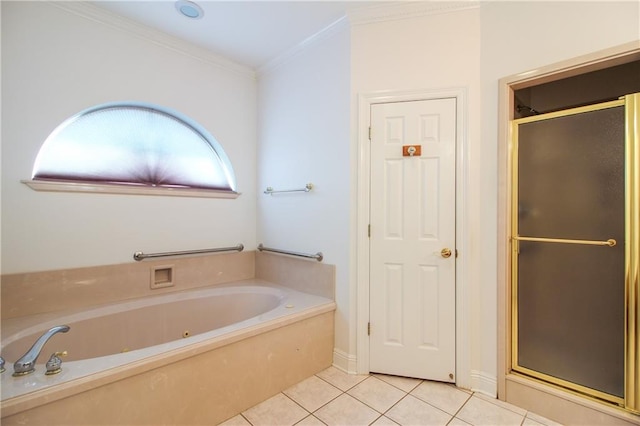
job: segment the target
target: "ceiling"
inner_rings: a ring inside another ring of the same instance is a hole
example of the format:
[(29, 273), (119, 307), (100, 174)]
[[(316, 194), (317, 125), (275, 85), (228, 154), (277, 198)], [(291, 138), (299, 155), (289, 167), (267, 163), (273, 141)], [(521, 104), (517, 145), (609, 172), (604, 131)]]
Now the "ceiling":
[(310, 37), (344, 17), (347, 12), (386, 3), (378, 1), (271, 1), (267, 0), (257, 1), (195, 1), (205, 11), (201, 19), (190, 19), (177, 12), (174, 1), (162, 1), (94, 1), (93, 4), (125, 17), (207, 49), (230, 60), (254, 69), (258, 69)]

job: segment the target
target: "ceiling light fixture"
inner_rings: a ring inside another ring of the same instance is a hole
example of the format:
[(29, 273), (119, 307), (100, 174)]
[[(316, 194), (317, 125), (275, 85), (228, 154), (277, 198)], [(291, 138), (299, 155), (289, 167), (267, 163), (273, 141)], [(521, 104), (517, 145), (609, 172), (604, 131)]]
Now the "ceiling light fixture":
[(175, 2), (175, 6), (177, 11), (184, 16), (191, 19), (199, 19), (203, 17), (204, 13), (203, 9), (195, 3), (187, 0), (180, 0)]

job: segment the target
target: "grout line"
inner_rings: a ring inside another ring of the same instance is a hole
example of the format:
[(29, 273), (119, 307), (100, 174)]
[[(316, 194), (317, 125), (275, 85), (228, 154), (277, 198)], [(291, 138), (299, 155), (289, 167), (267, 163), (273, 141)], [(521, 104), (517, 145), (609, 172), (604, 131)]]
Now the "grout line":
[(292, 398), (285, 394), (284, 392), (285, 391), (281, 392), (280, 393), (293, 402), (305, 411), (308, 415), (303, 418), (303, 419), (307, 417), (308, 417), (309, 414), (313, 414), (311, 412), (304, 407), (299, 403)]
[[(317, 377), (335, 388), (341, 393), (337, 395), (337, 396), (331, 399), (324, 404), (323, 404), (312, 412), (310, 414), (312, 415), (335, 400), (341, 396), (346, 393), (346, 392), (327, 381), (316, 375), (316, 377)], [(317, 420), (319, 420), (324, 424), (320, 419)], [(317, 418), (318, 417), (314, 415), (314, 417), (316, 417)]]
[(410, 393), (414, 390), (421, 384), (425, 381), (422, 379), (418, 379), (419, 381), (415, 386), (408, 391), (406, 391), (397, 386), (378, 377), (375, 376), (399, 377), (401, 377), (402, 376), (397, 376), (387, 375), (380, 373), (375, 373), (371, 375), (371, 376), (375, 377), (384, 382), (406, 393)]
[(329, 404), (334, 401), (345, 393), (346, 392), (341, 392), (340, 394), (325, 403), (312, 412), (310, 413), (312, 414), (316, 413), (318, 411)]
[(325, 423), (317, 417), (315, 416), (312, 413), (302, 419), (294, 425), (294, 426), (299, 424), (306, 419), (309, 419), (307, 418), (312, 417), (318, 421), (322, 424), (326, 426), (326, 423)]
[(384, 414), (380, 414), (379, 416), (370, 423), (368, 424), (371, 425), (379, 420), (383, 415)]
[(345, 392), (346, 395), (354, 399), (367, 407), (380, 414), (381, 415), (385, 414), (383, 413), (382, 413), (376, 409), (365, 402), (352, 395)]
[[(449, 423), (454, 419), (457, 418), (457, 414), (459, 414), (459, 413), (469, 401), (473, 395), (473, 393), (472, 392), (460, 407), (455, 413)], [(463, 421), (465, 420), (459, 419)]]
[(253, 424), (241, 413), (240, 412), (240, 416), (248, 423), (253, 426)]
[(335, 387), (342, 392), (345, 393), (352, 389), (356, 386), (358, 385), (369, 378), (373, 376), (369, 374), (366, 378), (365, 378), (354, 385), (350, 387), (346, 390), (343, 390), (329, 381), (321, 377), (316, 374), (315, 376), (319, 378), (329, 384)]
[[(315, 377), (323, 381), (333, 387), (339, 391), (343, 393), (346, 392), (339, 388), (334, 384), (330, 382), (327, 380), (323, 379), (323, 378), (316, 375), (315, 376)], [(356, 384), (354, 387), (357, 386)], [(351, 389), (350, 387), (349, 391)]]
[(390, 417), (385, 415), (390, 411), (409, 395), (409, 393), (405, 393), (405, 395), (398, 401), (394, 404), (382, 414), (382, 415), (387, 417), (396, 423), (398, 423)]
[[(382, 412), (366, 403), (366, 402), (362, 401), (358, 398), (357, 397), (346, 392), (345, 393), (366, 406), (372, 409), (376, 412), (381, 413), (381, 415), (385, 415), (383, 414), (387, 412), (394, 406), (408, 395), (409, 394), (401, 389), (395, 388), (397, 389), (404, 393), (404, 396), (390, 407), (386, 410)], [(359, 384), (364, 382), (364, 381), (370, 379), (368, 378), (359, 383)], [(376, 379), (381, 381), (384, 383), (388, 384), (380, 379)], [(374, 377), (375, 379), (374, 375), (369, 377)]]

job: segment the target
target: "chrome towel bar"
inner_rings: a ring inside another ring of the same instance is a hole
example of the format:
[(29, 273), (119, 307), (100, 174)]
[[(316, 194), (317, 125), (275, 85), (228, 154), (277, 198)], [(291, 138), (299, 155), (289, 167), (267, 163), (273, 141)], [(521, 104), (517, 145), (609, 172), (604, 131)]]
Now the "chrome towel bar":
[(257, 248), (260, 251), (265, 251), (294, 256), (302, 257), (306, 258), (315, 259), (320, 263), (323, 259), (323, 255), (321, 251), (315, 254), (309, 254), (289, 251), (276, 249), (272, 248), (264, 247), (262, 243), (260, 243)]
[(307, 183), (304, 188), (297, 189), (283, 190), (275, 190), (271, 187), (267, 187), (265, 191), (264, 190), (264, 194), (272, 195), (278, 193), (302, 192), (308, 192), (312, 190), (313, 188), (313, 184), (311, 183)]
[(236, 251), (241, 252), (244, 248), (243, 244), (238, 244), (237, 246), (231, 247), (213, 248), (209, 249), (191, 250), (171, 252), (155, 253), (144, 254), (143, 252), (135, 252), (133, 256), (134, 260), (141, 261), (147, 258), (165, 257), (172, 256), (187, 255), (196, 254), (211, 253), (232, 251)]

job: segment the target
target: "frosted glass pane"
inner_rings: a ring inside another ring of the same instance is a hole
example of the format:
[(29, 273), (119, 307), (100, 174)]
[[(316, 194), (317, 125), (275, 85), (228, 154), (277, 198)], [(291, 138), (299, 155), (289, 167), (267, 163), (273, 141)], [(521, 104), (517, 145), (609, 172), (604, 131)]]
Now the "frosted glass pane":
[(624, 237), (624, 107), (618, 107), (520, 125), (518, 134), (519, 164), (519, 235), (555, 238), (603, 240), (613, 238), (620, 242)]
[(47, 179), (98, 182), (171, 187), (189, 187), (235, 191), (235, 178), (229, 161), (221, 147), (209, 133), (196, 123), (181, 115), (153, 106), (129, 104), (108, 104), (87, 110), (67, 120), (56, 129), (44, 143), (39, 153), (34, 167), (33, 178), (43, 180)]
[(624, 247), (620, 245), (612, 248), (607, 247), (531, 242), (520, 242), (518, 293), (518, 365), (604, 392), (622, 397), (624, 390)]

